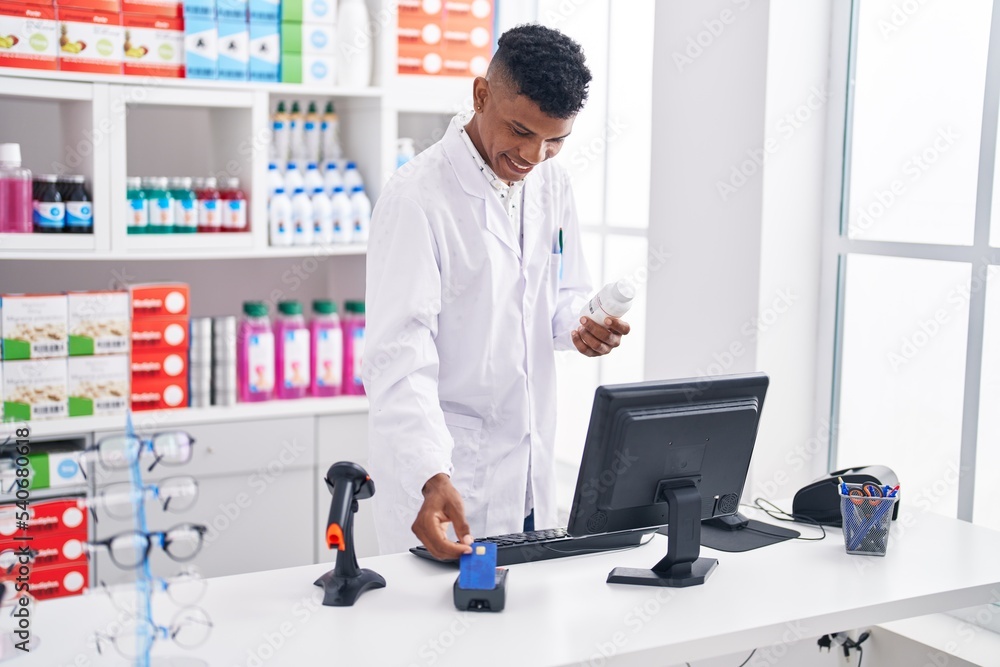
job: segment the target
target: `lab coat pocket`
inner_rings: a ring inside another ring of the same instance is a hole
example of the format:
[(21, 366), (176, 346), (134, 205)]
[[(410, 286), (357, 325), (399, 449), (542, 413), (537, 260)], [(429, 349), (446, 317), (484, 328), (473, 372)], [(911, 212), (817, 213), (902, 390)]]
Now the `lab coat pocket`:
[(443, 411), (444, 420), (454, 441), (454, 448), (452, 454), (452, 463), (454, 470), (452, 481), (464, 498), (472, 491), (475, 480), (479, 458), (480, 446), (484, 438), (483, 419), (479, 417)]
[(552, 253), (550, 257), (547, 278), (547, 283), (545, 286), (545, 295), (549, 309), (550, 317), (554, 316), (558, 302), (558, 295), (560, 284), (560, 275), (562, 267), (562, 253)]

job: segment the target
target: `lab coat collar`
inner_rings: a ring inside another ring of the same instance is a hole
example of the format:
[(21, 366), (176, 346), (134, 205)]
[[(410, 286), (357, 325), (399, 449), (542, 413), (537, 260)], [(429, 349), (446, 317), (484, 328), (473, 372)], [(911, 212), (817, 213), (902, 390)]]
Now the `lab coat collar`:
[[(492, 186), (480, 171), (459, 133), (458, 123), (459, 115), (449, 125), (442, 140), (444, 150), (462, 188), (469, 196), (484, 200), (485, 227), (516, 255), (521, 257), (521, 243), (517, 237), (518, 231), (513, 228)], [(522, 211), (525, 221), (525, 249), (530, 248), (529, 239), (533, 239), (535, 230), (528, 231), (529, 224), (538, 224), (526, 214), (530, 211), (541, 210), (534, 200), (545, 188), (545, 177), (537, 167), (525, 181)]]

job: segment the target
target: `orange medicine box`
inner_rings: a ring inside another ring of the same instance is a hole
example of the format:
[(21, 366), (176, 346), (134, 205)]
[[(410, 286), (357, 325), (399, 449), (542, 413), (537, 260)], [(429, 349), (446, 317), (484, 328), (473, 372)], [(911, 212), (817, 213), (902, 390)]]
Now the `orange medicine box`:
[(188, 330), (189, 322), (187, 317), (177, 317), (175, 318), (156, 318), (134, 319), (132, 325), (132, 352), (133, 356), (139, 353), (161, 350), (172, 351), (188, 351)]
[(123, 22), (125, 29), (124, 56), (124, 74), (129, 75), (142, 75), (179, 78), (184, 77), (184, 40), (183, 19), (146, 15), (123, 14)]
[(186, 376), (188, 371), (188, 355), (186, 349), (181, 351), (160, 350), (147, 352), (135, 352), (131, 359), (131, 370), (133, 382), (145, 380), (174, 379)]
[(59, 23), (59, 69), (65, 71), (118, 74), (122, 71), (124, 32), (120, 17), (117, 13), (58, 7), (57, 16)]
[(167, 18), (183, 18), (183, 3), (175, 0), (122, 0), (122, 12), (128, 14), (140, 14), (156, 16)]
[(129, 289), (131, 304), (131, 311), (133, 320), (144, 318), (181, 317), (186, 318), (189, 314), (190, 291), (188, 284), (178, 283), (151, 283), (130, 285)]
[[(31, 502), (29, 506), (29, 514), (27, 534), (37, 540), (48, 535), (74, 533), (82, 530), (86, 534), (87, 516), (86, 511), (78, 506), (78, 498)], [(7, 543), (15, 534), (24, 532), (17, 528), (17, 516), (18, 508), (13, 503), (0, 507), (0, 543)]]
[(52, 70), (57, 69), (57, 55), (59, 44), (58, 29), (55, 17), (55, 11), (52, 5), (35, 5), (18, 3), (0, 2), (0, 66)]
[(54, 4), (59, 10), (68, 9), (76, 9), (112, 13), (119, 13), (121, 10), (121, 4), (120, 0), (57, 0)]
[(398, 48), (397, 67), (399, 74), (439, 75), (442, 71), (444, 59), (441, 45), (411, 44), (399, 43)]
[(132, 385), (131, 404), (134, 411), (186, 408), (188, 404), (188, 378), (186, 373), (178, 378), (147, 379), (134, 379)]
[(32, 567), (28, 579), (28, 590), (33, 597), (38, 600), (44, 600), (65, 597), (82, 594), (88, 586), (88, 567), (87, 562), (51, 567)]

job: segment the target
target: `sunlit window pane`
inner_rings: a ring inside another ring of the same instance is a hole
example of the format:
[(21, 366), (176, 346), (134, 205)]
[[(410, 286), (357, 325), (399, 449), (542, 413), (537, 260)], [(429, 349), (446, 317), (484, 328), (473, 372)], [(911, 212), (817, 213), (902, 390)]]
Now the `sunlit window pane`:
[(971, 270), (969, 264), (928, 260), (856, 255), (849, 255), (846, 278), (842, 379), (837, 468), (881, 463), (895, 470), (901, 483), (901, 497), (949, 516), (957, 515), (958, 471), (962, 423)]
[(896, 0), (866, 0), (860, 4), (854, 110), (852, 117), (848, 236), (853, 239), (949, 244), (972, 244), (983, 98), (992, 2), (988, 0), (901, 3)]

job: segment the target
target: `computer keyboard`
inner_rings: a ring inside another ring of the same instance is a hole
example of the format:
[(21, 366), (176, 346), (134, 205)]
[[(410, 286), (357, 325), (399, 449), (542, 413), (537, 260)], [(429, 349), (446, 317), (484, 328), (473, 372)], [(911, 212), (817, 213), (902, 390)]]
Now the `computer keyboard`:
[[(611, 533), (579, 537), (571, 537), (564, 528), (558, 528), (479, 538), (476, 542), (491, 542), (497, 544), (497, 566), (504, 566), (570, 556), (601, 552), (637, 546), (641, 543), (644, 537), (655, 532), (655, 529)], [(424, 546), (410, 548), (410, 552), (419, 557), (440, 562), (458, 562), (454, 560), (443, 561), (430, 554)]]

